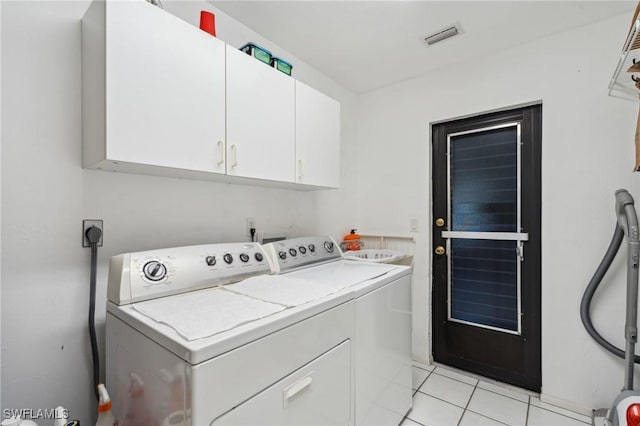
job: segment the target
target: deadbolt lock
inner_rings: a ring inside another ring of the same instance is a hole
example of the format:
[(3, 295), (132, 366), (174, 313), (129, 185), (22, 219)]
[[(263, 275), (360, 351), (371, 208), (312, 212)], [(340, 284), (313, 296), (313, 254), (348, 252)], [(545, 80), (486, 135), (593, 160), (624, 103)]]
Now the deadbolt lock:
[(435, 221), (436, 226), (440, 227), (444, 226), (445, 222), (443, 218), (437, 218)]
[(445, 252), (445, 248), (442, 246), (437, 246), (435, 249), (435, 254), (439, 255), (443, 255)]

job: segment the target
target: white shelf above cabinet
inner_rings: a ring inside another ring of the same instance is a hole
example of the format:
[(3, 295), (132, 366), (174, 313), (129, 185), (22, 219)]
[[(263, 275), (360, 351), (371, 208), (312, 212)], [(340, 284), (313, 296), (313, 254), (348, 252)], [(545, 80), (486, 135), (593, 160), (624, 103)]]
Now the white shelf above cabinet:
[(633, 65), (634, 61), (640, 61), (640, 18), (636, 18), (625, 42), (617, 64), (616, 68), (609, 84), (609, 95), (611, 96), (637, 100), (640, 93), (636, 87), (634, 82), (631, 76), (640, 77), (640, 73), (628, 73), (627, 70)]

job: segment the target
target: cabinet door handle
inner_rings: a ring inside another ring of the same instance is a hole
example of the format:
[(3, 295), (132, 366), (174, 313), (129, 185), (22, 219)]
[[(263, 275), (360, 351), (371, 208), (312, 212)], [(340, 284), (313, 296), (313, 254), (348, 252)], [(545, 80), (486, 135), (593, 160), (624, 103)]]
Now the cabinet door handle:
[(238, 164), (238, 152), (237, 154), (238, 149), (236, 144), (232, 144), (231, 146), (232, 156), (233, 157), (232, 168), (235, 168)]
[(290, 399), (304, 390), (311, 386), (313, 379), (312, 377), (313, 371), (306, 376), (295, 383), (284, 389), (283, 393), (284, 398), (283, 402), (285, 409), (288, 404)]
[(218, 143), (218, 163), (217, 161), (218, 166), (219, 166), (223, 165), (225, 161), (224, 154), (224, 145), (222, 140), (219, 140)]
[(298, 178), (301, 179), (304, 177), (303, 164), (303, 159), (298, 159)]

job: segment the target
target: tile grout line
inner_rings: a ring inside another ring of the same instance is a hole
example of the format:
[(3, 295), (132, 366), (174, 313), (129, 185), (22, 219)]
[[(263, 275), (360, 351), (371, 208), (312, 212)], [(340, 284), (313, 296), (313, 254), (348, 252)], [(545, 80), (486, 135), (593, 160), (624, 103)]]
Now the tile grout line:
[(436, 367), (435, 366), (430, 370), (427, 369), (416, 365), (415, 364), (411, 364), (413, 368), (414, 367), (420, 369), (424, 371), (432, 372), (434, 371)]
[[(467, 408), (465, 411), (469, 411), (473, 413), (489, 419), (501, 424), (503, 424), (509, 426), (508, 424), (489, 415), (477, 412)], [(487, 392), (492, 393), (499, 396), (505, 397), (523, 404), (527, 405), (527, 414), (528, 412), (528, 403), (523, 402), (523, 401), (512, 398), (510, 398), (504, 395), (498, 393), (492, 392), (489, 390), (479, 387), (477, 387), (481, 390)], [(467, 406), (470, 404), (470, 400), (469, 403)], [(474, 392), (475, 394), (475, 389)]]
[(466, 413), (471, 400), (472, 399), (475, 392), (478, 387), (479, 381), (477, 381), (467, 402), (463, 410), (463, 412), (457, 424), (457, 426), (460, 426), (461, 423), (463, 418), (464, 418), (465, 414)]
[[(479, 387), (480, 380), (474, 379), (476, 382), (475, 386), (480, 388), (485, 391), (517, 401), (525, 404), (529, 403), (521, 400), (522, 399), (515, 398), (511, 396), (499, 393), (492, 390), (483, 388), (484, 387)], [(435, 374), (441, 377), (443, 377), (471, 386), (475, 385), (469, 383), (452, 377), (437, 373), (438, 372), (432, 371), (432, 374)], [(521, 394), (524, 396), (530, 401), (530, 395)], [(509, 389), (504, 389), (510, 392), (519, 393)], [(424, 393), (426, 392), (421, 392)], [(547, 410), (550, 411), (552, 410)]]
[[(532, 405), (532, 406), (545, 411), (571, 419), (579, 422), (585, 424), (590, 424), (585, 422), (584, 421), (574, 417), (548, 409), (534, 404), (529, 404)], [(575, 413), (579, 415), (581, 413)], [(557, 408), (561, 408), (563, 407), (559, 407)], [(572, 410), (568, 410), (566, 411), (570, 411)], [(583, 417), (588, 417), (586, 416), (585, 416)]]
[(432, 373), (432, 371), (431, 371), (420, 384), (415, 391), (414, 393), (413, 391), (412, 397), (414, 397), (419, 390), (426, 382), (431, 375)]
[[(544, 406), (531, 403), (531, 396), (530, 399), (530, 404), (535, 407), (547, 411), (566, 417), (585, 423), (583, 420), (577, 417), (557, 411), (552, 410), (554, 409), (544, 407)], [(576, 416), (583, 417), (590, 417), (575, 411), (548, 403), (541, 401), (538, 396), (538, 399), (541, 403), (559, 410), (562, 410), (566, 412), (569, 412)]]
[(441, 398), (442, 397), (435, 396), (421, 391), (417, 391), (423, 395), (436, 399), (442, 402), (444, 402), (455, 407), (463, 409), (465, 408), (452, 402)]
[(465, 411), (467, 411), (471, 412), (482, 417), (484, 417), (493, 421), (501, 424), (506, 426), (510, 426), (509, 424), (491, 417), (488, 415), (479, 413), (470, 409), (469, 409)]
[[(466, 384), (470, 386), (474, 386), (472, 384), (459, 379), (454, 378), (446, 375), (435, 372), (435, 368), (434, 371), (432, 373), (437, 375), (441, 377), (443, 377), (460, 382)], [(479, 382), (479, 380), (474, 378), (469, 378), (476, 381), (476, 386)]]
[[(424, 371), (428, 371), (429, 373), (412, 395), (412, 410), (413, 408), (413, 400), (415, 396), (419, 391), (419, 390), (424, 384), (431, 375), (433, 371), (434, 370), (430, 371), (422, 369)], [(422, 426), (426, 426), (424, 424), (417, 421), (411, 418), (407, 415), (404, 416), (403, 420), (404, 422), (404, 419), (409, 419), (409, 420), (418, 424)], [(418, 368), (420, 367), (415, 367)]]
[[(503, 396), (510, 399), (526, 404), (530, 403), (528, 402), (522, 401), (523, 400), (519, 399), (493, 391), (494, 390), (487, 389), (480, 387), (480, 389), (498, 395)], [(527, 397), (527, 400), (529, 401), (531, 397), (529, 395), (521, 394), (526, 397)]]
[[(494, 421), (508, 426), (508, 424), (489, 416), (485, 414), (478, 413), (468, 408), (469, 404), (470, 404), (471, 398), (470, 398), (468, 402), (464, 412), (463, 413), (463, 417), (465, 412), (469, 411), (480, 416), (487, 418)], [(478, 383), (474, 389), (472, 393), (472, 397), (478, 387), (480, 381), (478, 381)], [(478, 388), (484, 391), (491, 392), (486, 389), (480, 388)], [(496, 395), (504, 396), (505, 395), (501, 395), (496, 393)], [(521, 402), (523, 401), (518, 401)]]
[[(527, 402), (517, 398), (497, 392), (493, 390), (479, 387), (481, 380), (470, 376), (465, 376), (461, 373), (443, 368), (443, 370), (452, 372), (476, 381), (475, 385), (459, 379), (436, 372), (437, 366), (430, 370), (417, 366), (413, 365), (412, 366), (428, 373), (426, 377), (412, 394), (412, 398), (416, 396), (419, 391), (422, 394), (451, 405), (463, 409), (460, 419), (457, 424), (459, 426), (466, 412), (469, 411), (473, 413), (484, 417), (502, 424), (506, 423), (484, 414), (478, 413), (468, 408), (471, 400), (478, 388), (490, 393), (510, 399), (527, 405), (525, 420), (525, 425), (529, 423), (530, 408), (532, 405), (537, 408), (584, 424), (590, 425), (579, 418), (531, 403), (533, 395), (521, 394), (527, 398)], [(420, 390), (420, 389), (433, 374), (473, 387), (472, 392), (465, 406), (463, 407), (454, 403)], [(558, 409), (565, 410), (581, 417), (588, 417), (581, 414), (561, 407), (557, 407)], [(517, 391), (505, 388), (506, 392), (519, 394)], [(414, 422), (424, 426), (422, 423), (418, 422), (407, 416), (404, 417)], [(548, 404), (554, 407), (552, 404)]]
[(424, 424), (412, 419), (407, 416), (405, 416), (402, 421), (401, 423), (405, 421), (403, 420), (409, 419), (407, 420), (411, 420), (410, 421), (422, 426), (426, 426)]

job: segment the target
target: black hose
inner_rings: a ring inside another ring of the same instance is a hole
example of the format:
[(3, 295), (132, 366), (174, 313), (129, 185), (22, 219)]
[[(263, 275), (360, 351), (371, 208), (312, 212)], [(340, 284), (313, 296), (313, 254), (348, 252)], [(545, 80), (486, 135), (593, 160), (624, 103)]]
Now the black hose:
[(96, 278), (97, 272), (97, 254), (98, 250), (97, 245), (102, 232), (96, 227), (91, 227), (85, 232), (91, 246), (91, 264), (90, 287), (89, 313), (88, 320), (88, 325), (90, 337), (93, 366), (93, 385), (95, 397), (99, 400), (98, 389), (98, 385), (100, 382), (100, 368), (99, 353), (96, 334), (95, 321)]
[[(625, 352), (608, 341), (595, 329), (590, 316), (590, 306), (594, 295), (598, 287), (608, 270), (615, 257), (624, 237), (624, 231), (617, 223), (612, 239), (604, 256), (596, 271), (590, 281), (582, 297), (580, 308), (580, 314), (583, 325), (590, 336), (605, 349), (615, 355), (621, 358), (625, 358)], [(635, 363), (640, 363), (640, 356), (636, 355), (634, 357)]]

